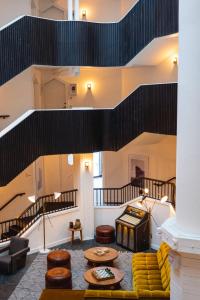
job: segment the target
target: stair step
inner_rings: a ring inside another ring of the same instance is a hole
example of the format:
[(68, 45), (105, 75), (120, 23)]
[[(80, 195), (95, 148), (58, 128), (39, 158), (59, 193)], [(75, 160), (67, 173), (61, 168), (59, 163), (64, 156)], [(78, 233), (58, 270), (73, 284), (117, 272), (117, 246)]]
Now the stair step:
[(12, 225), (11, 227), (10, 225), (9, 232), (11, 235), (12, 236), (13, 234), (13, 236), (18, 234), (22, 229), (22, 227), (18, 225)]

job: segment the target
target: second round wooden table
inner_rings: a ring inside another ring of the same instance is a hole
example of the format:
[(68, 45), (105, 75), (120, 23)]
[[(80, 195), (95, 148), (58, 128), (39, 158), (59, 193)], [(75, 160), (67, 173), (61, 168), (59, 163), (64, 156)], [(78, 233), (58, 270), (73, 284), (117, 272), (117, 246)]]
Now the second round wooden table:
[[(104, 264), (102, 265), (112, 264), (114, 260), (118, 257), (118, 251), (112, 248), (104, 247), (95, 247), (89, 249), (84, 252), (84, 257), (88, 260), (88, 264), (93, 265), (99, 265)], [(102, 255), (97, 255), (96, 253), (98, 249), (102, 250), (106, 250), (109, 251)]]

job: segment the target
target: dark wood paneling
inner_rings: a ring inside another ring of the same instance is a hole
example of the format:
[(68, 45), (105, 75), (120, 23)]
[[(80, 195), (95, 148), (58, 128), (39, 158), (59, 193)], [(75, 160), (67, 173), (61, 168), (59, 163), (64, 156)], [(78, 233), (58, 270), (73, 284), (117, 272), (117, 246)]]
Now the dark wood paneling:
[(64, 66), (122, 66), (126, 64), (148, 44), (156, 37), (162, 36), (178, 32), (178, 0), (140, 0), (127, 15), (123, 20), (118, 23), (111, 24), (80, 22), (73, 21), (69, 22), (65, 21), (62, 22), (42, 19), (26, 16), (12, 24), (0, 32), (0, 86), (33, 64), (41, 65)]
[(176, 135), (177, 103), (177, 84), (161, 84), (159, 85), (150, 85), (142, 86), (135, 91), (130, 96), (114, 109), (106, 110), (101, 109), (97, 110), (82, 110), (76, 111), (72, 110), (40, 111), (35, 112), (0, 139), (0, 186), (5, 185), (14, 178), (39, 156), (53, 154), (76, 153), (88, 153), (98, 151), (117, 151), (142, 133), (145, 132), (159, 133), (172, 135)]

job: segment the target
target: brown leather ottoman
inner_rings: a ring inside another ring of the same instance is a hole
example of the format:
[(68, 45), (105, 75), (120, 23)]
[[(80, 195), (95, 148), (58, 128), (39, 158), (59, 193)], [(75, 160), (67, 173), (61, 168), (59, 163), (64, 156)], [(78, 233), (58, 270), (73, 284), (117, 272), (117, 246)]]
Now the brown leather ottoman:
[(51, 252), (50, 252), (47, 257), (47, 269), (49, 270), (56, 267), (63, 267), (68, 269), (71, 270), (71, 257), (70, 253), (65, 250), (55, 250)]
[(60, 267), (58, 268), (54, 268), (50, 270), (47, 271), (45, 277), (46, 288), (51, 289), (72, 289), (72, 278), (71, 271), (65, 268)]
[(113, 227), (109, 225), (103, 225), (96, 227), (96, 241), (100, 243), (106, 244), (107, 243), (111, 243), (115, 241), (115, 231), (114, 227)]

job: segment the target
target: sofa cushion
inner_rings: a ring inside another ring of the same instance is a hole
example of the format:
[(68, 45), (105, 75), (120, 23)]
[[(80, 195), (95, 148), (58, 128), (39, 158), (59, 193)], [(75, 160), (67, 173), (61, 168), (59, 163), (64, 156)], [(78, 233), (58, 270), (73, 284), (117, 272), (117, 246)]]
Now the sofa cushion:
[(0, 256), (0, 272), (5, 274), (9, 274), (11, 269), (11, 257), (8, 255), (3, 255), (5, 256)]
[(165, 291), (168, 287), (169, 289), (170, 281), (170, 265), (168, 257), (167, 257), (161, 269), (161, 279), (163, 288)]
[(90, 298), (99, 299), (138, 299), (137, 293), (135, 291), (131, 291), (113, 290), (115, 291), (109, 290), (86, 290), (84, 295), (84, 299), (92, 299)]
[(159, 250), (157, 252), (157, 259), (160, 270), (161, 269), (169, 253), (170, 247), (164, 242), (162, 243), (161, 244)]
[(138, 255), (137, 254), (133, 256), (132, 263), (133, 271), (138, 270), (158, 270), (159, 268), (158, 264), (157, 257), (156, 253), (152, 253), (154, 255), (149, 255), (150, 253), (140, 253), (142, 254)]

